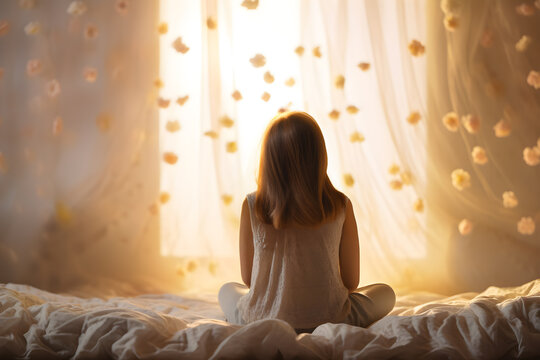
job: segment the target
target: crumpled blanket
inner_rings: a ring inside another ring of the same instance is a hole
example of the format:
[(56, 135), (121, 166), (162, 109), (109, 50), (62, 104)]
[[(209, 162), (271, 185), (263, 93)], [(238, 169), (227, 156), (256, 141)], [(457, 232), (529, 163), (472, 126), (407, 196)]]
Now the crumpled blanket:
[(414, 293), (398, 297), (397, 305), (390, 314), (366, 329), (342, 324), (322, 324), (311, 334), (298, 334), (285, 322), (276, 319), (262, 320), (243, 326), (231, 325), (225, 322), (215, 295), (182, 296), (170, 294), (123, 297), (93, 297), (89, 298), (55, 294), (24, 285), (12, 284), (0, 284), (0, 358), (68, 358), (171, 359), (274, 358), (327, 359), (443, 358), (456, 359), (540, 358), (540, 278), (518, 287), (508, 288), (491, 287), (481, 293), (466, 293), (448, 297), (427, 293)]

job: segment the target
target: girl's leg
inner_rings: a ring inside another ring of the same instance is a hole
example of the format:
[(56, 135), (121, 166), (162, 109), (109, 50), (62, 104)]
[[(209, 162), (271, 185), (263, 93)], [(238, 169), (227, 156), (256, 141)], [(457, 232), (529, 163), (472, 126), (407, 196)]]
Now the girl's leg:
[(231, 282), (223, 285), (220, 289), (218, 296), (219, 303), (221, 308), (225, 315), (227, 321), (236, 324), (242, 324), (243, 321), (239, 313), (236, 305), (239, 298), (247, 293), (250, 290), (246, 286), (235, 282)]
[(388, 314), (393, 308), (395, 304), (395, 294), (392, 288), (385, 284), (374, 284), (356, 289), (350, 296), (351, 302), (351, 309), (352, 315), (357, 325), (366, 327)]

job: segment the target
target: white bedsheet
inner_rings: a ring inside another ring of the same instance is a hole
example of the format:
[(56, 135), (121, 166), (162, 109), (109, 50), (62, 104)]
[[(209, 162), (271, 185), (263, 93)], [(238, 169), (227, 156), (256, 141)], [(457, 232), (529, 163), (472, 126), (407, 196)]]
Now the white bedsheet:
[(469, 358), (479, 359), (540, 357), (540, 279), (514, 288), (500, 288), (492, 287), (481, 293), (468, 293), (447, 297), (426, 293), (417, 293), (399, 297), (397, 305), (391, 314), (366, 329), (340, 324), (323, 324), (311, 334), (297, 335), (287, 323), (277, 320), (264, 320), (244, 326), (233, 326), (226, 323), (217, 303), (216, 296), (210, 295), (193, 297), (172, 295), (147, 295), (131, 297), (87, 298), (54, 294), (28, 286), (13, 284), (0, 284), (0, 359), (18, 356), (28, 358), (96, 358), (145, 359), (268, 358), (276, 357), (293, 358), (347, 359), (352, 358)]

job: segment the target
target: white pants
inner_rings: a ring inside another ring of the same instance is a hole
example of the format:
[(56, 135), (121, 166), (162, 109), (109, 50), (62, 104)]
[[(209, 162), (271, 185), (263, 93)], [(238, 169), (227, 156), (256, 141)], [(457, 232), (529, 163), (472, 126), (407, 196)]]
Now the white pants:
[(233, 324), (237, 324), (241, 325), (245, 324), (241, 316), (237, 307), (237, 303), (240, 297), (248, 293), (250, 289), (246, 286), (235, 282), (231, 282), (223, 285), (220, 289), (218, 296), (219, 303), (221, 308), (225, 315), (227, 321)]
[[(395, 302), (395, 295), (392, 289), (388, 286), (384, 284), (373, 284), (358, 289), (349, 295), (349, 300), (351, 304), (351, 310), (347, 317), (343, 322), (347, 324), (363, 327), (367, 327), (390, 312), (394, 306)], [(218, 296), (219, 303), (225, 315), (227, 321), (233, 324), (243, 325), (245, 323), (237, 307), (237, 303), (241, 296), (245, 295), (249, 292), (249, 288), (242, 284), (231, 282), (223, 285), (220, 290)], [(295, 329), (301, 332), (310, 332), (315, 329)]]

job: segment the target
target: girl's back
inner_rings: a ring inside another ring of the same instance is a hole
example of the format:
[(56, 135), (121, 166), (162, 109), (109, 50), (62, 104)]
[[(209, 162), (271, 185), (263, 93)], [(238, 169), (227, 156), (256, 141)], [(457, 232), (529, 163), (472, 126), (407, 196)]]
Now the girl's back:
[(261, 223), (254, 214), (255, 192), (246, 196), (249, 207), (254, 249), (253, 266), (249, 293), (240, 298), (237, 305), (244, 321), (249, 322), (265, 318), (278, 318), (286, 321), (296, 328), (311, 328), (326, 322), (342, 322), (350, 310), (350, 303), (348, 299), (348, 292), (341, 279), (339, 269), (339, 250), (345, 213), (344, 209), (333, 219), (315, 227), (289, 226), (278, 230), (270, 224)]
[(241, 275), (246, 286), (236, 283), (227, 283), (221, 287), (218, 298), (228, 321), (242, 324), (261, 319), (274, 318), (285, 320), (298, 331), (308, 331), (325, 322), (343, 322), (360, 326), (366, 326), (388, 313), (394, 305), (395, 296), (391, 288), (381, 283), (358, 289), (359, 277), (359, 243), (356, 223), (351, 201), (334, 187), (327, 175), (327, 155), (323, 135), (315, 120), (305, 112), (288, 112), (274, 117), (267, 130), (263, 140), (256, 193), (249, 194), (243, 204), (240, 225), (239, 243)]

